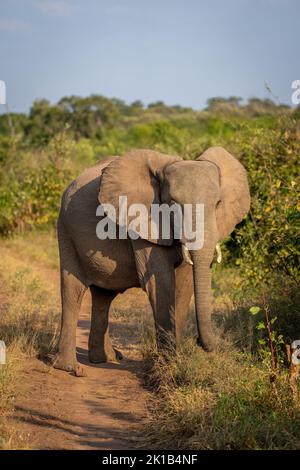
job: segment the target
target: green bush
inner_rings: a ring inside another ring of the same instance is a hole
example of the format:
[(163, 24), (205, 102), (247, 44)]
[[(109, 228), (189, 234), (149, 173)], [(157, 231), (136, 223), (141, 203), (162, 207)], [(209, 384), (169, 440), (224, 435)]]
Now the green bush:
[(286, 275), (298, 283), (299, 279), (299, 235), (300, 231), (299, 178), (298, 164), (300, 156), (300, 122), (287, 116), (277, 119), (272, 129), (246, 126), (241, 133), (237, 135), (234, 144), (238, 146), (241, 160), (248, 170), (252, 203), (250, 214), (233, 236), (240, 247), (239, 253), (235, 252), (236, 257), (235, 263), (243, 268), (246, 278), (255, 284), (270, 283), (273, 274), (278, 273)]
[(21, 230), (32, 227), (42, 227), (55, 224), (57, 217), (62, 193), (66, 185), (72, 178), (72, 171), (69, 159), (73, 146), (64, 131), (55, 137), (45, 149), (31, 154), (27, 152), (20, 153), (15, 149), (15, 159), (11, 156), (2, 166), (0, 181), (0, 234), (5, 235), (11, 234), (16, 230)]

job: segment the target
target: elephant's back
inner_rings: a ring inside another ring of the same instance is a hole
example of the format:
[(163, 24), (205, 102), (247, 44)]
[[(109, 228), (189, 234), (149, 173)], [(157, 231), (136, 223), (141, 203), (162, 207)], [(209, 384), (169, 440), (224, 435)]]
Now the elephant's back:
[(114, 159), (119, 157), (110, 157), (85, 170), (67, 187), (62, 197), (61, 210), (66, 213), (72, 200), (78, 192), (83, 190), (94, 193), (96, 188), (98, 194), (100, 186), (100, 179), (103, 171)]

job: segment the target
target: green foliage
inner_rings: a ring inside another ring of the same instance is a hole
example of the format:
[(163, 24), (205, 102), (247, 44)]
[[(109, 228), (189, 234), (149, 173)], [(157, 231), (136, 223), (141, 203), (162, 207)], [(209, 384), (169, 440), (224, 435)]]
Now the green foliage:
[(238, 146), (241, 159), (248, 171), (252, 199), (251, 206), (251, 211), (247, 219), (235, 233), (235, 238), (240, 247), (240, 256), (235, 262), (243, 268), (246, 278), (255, 284), (268, 283), (272, 280), (270, 273), (280, 273), (288, 276), (298, 283), (299, 279), (299, 231), (300, 227), (299, 182), (298, 164), (300, 155), (300, 123), (288, 115), (279, 118), (275, 121), (272, 129), (262, 127), (246, 125), (236, 137), (235, 145)]
[(64, 131), (60, 134), (56, 135), (45, 150), (36, 154), (33, 162), (29, 161), (28, 157), (25, 153), (24, 159), (19, 161), (15, 158), (10, 160), (2, 165), (2, 170), (0, 178), (0, 233), (4, 235), (11, 234), (14, 230), (41, 226), (54, 225), (57, 218), (60, 202), (61, 195), (66, 185), (71, 179), (72, 174), (68, 160), (73, 143), (69, 141)]
[(252, 315), (257, 315), (259, 313), (260, 309), (260, 307), (256, 306), (254, 306), (250, 308), (249, 311)]
[[(281, 333), (280, 335), (276, 329), (275, 331), (277, 320), (277, 316), (273, 316), (272, 318), (268, 319), (269, 325), (263, 314), (257, 314), (261, 313), (261, 308), (256, 306), (249, 308), (249, 312), (251, 315), (258, 315), (256, 323), (254, 326), (258, 333), (258, 352), (262, 360), (272, 367), (272, 361), (271, 363), (272, 354), (272, 350), (274, 355), (274, 366), (279, 367), (283, 364), (284, 360), (283, 346), (285, 342)], [(264, 309), (269, 309), (265, 304)]]

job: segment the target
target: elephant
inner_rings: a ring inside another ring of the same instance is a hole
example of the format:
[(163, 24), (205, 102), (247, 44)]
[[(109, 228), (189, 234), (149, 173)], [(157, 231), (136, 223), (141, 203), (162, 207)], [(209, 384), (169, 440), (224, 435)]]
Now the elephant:
[[(90, 288), (92, 299), (91, 325), (88, 343), (90, 363), (100, 363), (115, 360), (117, 356), (110, 339), (108, 326), (110, 305), (117, 294), (133, 287), (141, 287), (147, 294), (153, 311), (158, 349), (163, 351), (175, 345), (180, 340), (191, 298), (194, 293), (198, 337), (197, 342), (206, 352), (214, 349), (214, 338), (211, 319), (212, 307), (211, 283), (212, 279), (212, 264), (216, 245), (233, 231), (235, 227), (248, 213), (250, 206), (250, 197), (246, 171), (240, 162), (222, 147), (211, 147), (194, 160), (185, 160), (178, 156), (169, 155), (146, 149), (131, 150), (123, 155), (108, 158), (83, 172), (63, 193), (57, 226), (60, 262), (62, 314), (60, 335), (54, 367), (68, 371), (79, 370), (76, 355), (76, 329), (80, 307), (85, 291)], [(201, 249), (188, 249), (184, 237), (180, 240), (174, 240), (171, 229), (169, 238), (135, 238), (99, 239), (96, 234), (96, 228), (99, 218), (96, 214), (99, 205), (111, 204), (118, 211), (118, 197), (126, 195), (129, 204), (142, 203), (149, 208), (153, 202), (170, 205), (174, 200), (178, 205), (191, 204), (193, 208), (198, 203), (204, 204), (204, 237)]]

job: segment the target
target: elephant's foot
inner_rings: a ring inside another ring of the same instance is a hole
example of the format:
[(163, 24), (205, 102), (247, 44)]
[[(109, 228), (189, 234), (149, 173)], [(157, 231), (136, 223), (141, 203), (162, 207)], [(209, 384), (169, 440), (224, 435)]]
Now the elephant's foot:
[(72, 373), (77, 377), (81, 377), (86, 376), (86, 374), (83, 367), (77, 362), (76, 357), (71, 358), (67, 358), (59, 354), (57, 354), (57, 355), (54, 359), (52, 364), (55, 369), (57, 369)]
[(121, 352), (114, 348), (110, 348), (112, 349), (108, 351), (101, 351), (95, 350), (93, 349), (89, 350), (89, 361), (92, 363), (99, 363), (114, 362), (118, 362), (123, 359), (123, 356)]

